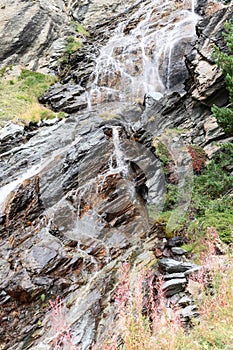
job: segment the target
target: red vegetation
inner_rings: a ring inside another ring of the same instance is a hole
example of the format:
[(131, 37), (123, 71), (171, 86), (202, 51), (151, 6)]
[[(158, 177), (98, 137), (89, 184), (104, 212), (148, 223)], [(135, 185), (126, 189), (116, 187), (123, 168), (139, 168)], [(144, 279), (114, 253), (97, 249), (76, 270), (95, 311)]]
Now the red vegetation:
[(188, 147), (188, 151), (192, 159), (192, 165), (193, 169), (196, 173), (200, 173), (205, 167), (206, 159), (206, 154), (204, 150), (200, 147), (195, 145), (189, 145)]

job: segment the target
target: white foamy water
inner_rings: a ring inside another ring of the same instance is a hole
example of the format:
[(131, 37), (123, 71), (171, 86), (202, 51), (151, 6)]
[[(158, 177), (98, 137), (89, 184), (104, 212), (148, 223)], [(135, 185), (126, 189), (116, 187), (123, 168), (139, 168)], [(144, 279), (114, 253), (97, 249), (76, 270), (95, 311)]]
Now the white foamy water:
[[(121, 148), (120, 141), (119, 131), (120, 127), (116, 126), (112, 126), (112, 136), (114, 147), (114, 156), (115, 154), (117, 168), (113, 169), (119, 173), (122, 172), (122, 174), (127, 175), (127, 167), (125, 163), (124, 156), (124, 154)], [(114, 170), (110, 168), (110, 172), (112, 170)]]
[(87, 96), (89, 109), (93, 104), (109, 101), (126, 101), (130, 102), (139, 97), (143, 97), (145, 93), (154, 91), (163, 92), (171, 88), (173, 62), (174, 49), (179, 46), (182, 40), (188, 41), (195, 37), (195, 25), (198, 17), (195, 15), (194, 10), (195, 0), (181, 2), (154, 0), (146, 4), (142, 4), (136, 12), (130, 17), (120, 23), (106, 45), (102, 48), (99, 56), (96, 62), (96, 67), (89, 81), (89, 90)]
[(68, 145), (60, 149), (56, 150), (48, 157), (44, 159), (43, 159), (38, 163), (25, 170), (24, 174), (19, 175), (16, 179), (5, 185), (1, 187), (0, 188), (0, 213), (3, 208), (5, 202), (8, 196), (14, 191), (22, 184), (24, 180), (29, 179), (39, 174), (50, 165), (57, 155), (60, 155), (66, 152), (67, 150), (78, 142), (79, 142), (80, 138), (78, 138), (72, 142), (71, 145)]
[(39, 173), (39, 172), (41, 168), (41, 164), (36, 164), (29, 169), (24, 172), (26, 173), (24, 173), (15, 180), (11, 182), (0, 188), (0, 210), (2, 206), (10, 193), (16, 189), (23, 181), (32, 177)]

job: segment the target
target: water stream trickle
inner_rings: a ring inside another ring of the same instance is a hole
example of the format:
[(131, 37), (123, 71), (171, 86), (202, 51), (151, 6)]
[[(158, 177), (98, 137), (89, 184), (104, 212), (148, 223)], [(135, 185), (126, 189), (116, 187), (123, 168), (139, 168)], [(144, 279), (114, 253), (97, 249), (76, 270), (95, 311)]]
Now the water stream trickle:
[(191, 11), (193, 16), (195, 16), (195, 0), (191, 0)]
[(1, 187), (0, 188), (0, 213), (2, 210), (5, 202), (10, 194), (17, 189), (17, 187), (21, 185), (24, 181), (24, 180), (32, 178), (37, 175), (39, 175), (44, 171), (46, 172), (47, 167), (56, 159), (56, 157), (66, 153), (69, 148), (73, 146), (77, 143), (79, 142), (80, 138), (79, 137), (72, 142), (72, 143), (65, 146), (57, 149), (51, 153), (51, 154), (30, 167), (26, 170), (14, 180)]
[(41, 168), (41, 164), (36, 164), (29, 169), (15, 180), (11, 182), (0, 188), (0, 209), (1, 211), (1, 207), (4, 203), (10, 193), (25, 180), (35, 175), (39, 172)]
[[(116, 161), (116, 166), (118, 166), (114, 169), (116, 173), (117, 172), (121, 173), (125, 176), (127, 175), (128, 169), (124, 159), (124, 155), (122, 149), (121, 149), (119, 132), (120, 128), (117, 126), (112, 126), (112, 136), (114, 147), (114, 153)], [(112, 170), (114, 170), (110, 168), (110, 172)], [(110, 165), (112, 168), (111, 162)]]

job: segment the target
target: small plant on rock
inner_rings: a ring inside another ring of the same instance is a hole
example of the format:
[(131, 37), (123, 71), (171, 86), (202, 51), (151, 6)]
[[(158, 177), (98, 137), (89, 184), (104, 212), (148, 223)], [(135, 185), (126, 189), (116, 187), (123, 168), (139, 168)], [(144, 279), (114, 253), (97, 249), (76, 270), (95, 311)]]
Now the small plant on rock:
[(64, 301), (58, 297), (56, 297), (55, 301), (49, 301), (50, 306), (51, 324), (55, 332), (55, 335), (53, 343), (53, 349), (56, 350), (61, 350), (65, 348), (69, 349), (70, 350), (77, 350), (77, 347), (73, 344), (71, 332), (71, 328), (67, 325), (67, 323), (65, 319), (65, 310)]
[(197, 174), (201, 172), (205, 167), (206, 160), (206, 156), (205, 152), (201, 147), (194, 145), (189, 145), (188, 147), (188, 151), (191, 156), (192, 160), (192, 165), (193, 169)]

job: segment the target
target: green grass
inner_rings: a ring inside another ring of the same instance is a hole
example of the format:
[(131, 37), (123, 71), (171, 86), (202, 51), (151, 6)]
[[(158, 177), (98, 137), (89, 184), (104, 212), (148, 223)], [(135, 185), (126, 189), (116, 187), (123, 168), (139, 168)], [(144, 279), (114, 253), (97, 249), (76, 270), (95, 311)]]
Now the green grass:
[(79, 23), (74, 21), (70, 22), (74, 25), (75, 29), (76, 32), (81, 35), (88, 37), (90, 36), (90, 33)]
[(29, 121), (34, 119), (35, 121), (46, 115), (46, 117), (50, 117), (55, 116), (53, 112), (47, 109), (38, 103), (38, 97), (44, 93), (48, 89), (50, 85), (56, 82), (56, 77), (35, 72), (23, 69), (19, 77), (13, 77), (10, 79), (6, 79), (6, 69), (2, 69), (0, 73), (0, 126), (4, 126), (8, 120), (24, 120)]

